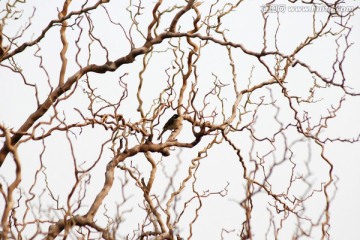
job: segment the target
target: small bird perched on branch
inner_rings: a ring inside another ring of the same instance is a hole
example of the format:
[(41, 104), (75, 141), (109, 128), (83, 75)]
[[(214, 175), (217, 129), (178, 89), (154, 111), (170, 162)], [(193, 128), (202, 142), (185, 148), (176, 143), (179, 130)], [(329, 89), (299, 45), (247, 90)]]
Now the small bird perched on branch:
[(168, 130), (172, 130), (177, 129), (181, 126), (182, 122), (182, 121), (181, 117), (177, 114), (174, 114), (166, 123), (164, 126), (162, 131), (158, 138), (159, 141), (160, 139), (164, 133), (165, 132)]

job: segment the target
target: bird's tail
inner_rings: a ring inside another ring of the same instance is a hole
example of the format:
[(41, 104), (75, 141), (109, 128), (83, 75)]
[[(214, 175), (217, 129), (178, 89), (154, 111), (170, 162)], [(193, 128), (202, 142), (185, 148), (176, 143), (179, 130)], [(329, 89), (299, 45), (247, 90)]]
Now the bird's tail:
[(162, 136), (165, 131), (164, 129), (160, 134), (158, 138), (156, 139), (159, 140), (160, 140)]

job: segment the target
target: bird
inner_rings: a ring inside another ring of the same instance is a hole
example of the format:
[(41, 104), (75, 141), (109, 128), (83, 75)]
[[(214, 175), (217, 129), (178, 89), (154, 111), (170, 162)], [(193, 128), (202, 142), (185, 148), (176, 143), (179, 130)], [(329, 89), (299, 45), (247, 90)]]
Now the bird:
[(158, 138), (159, 141), (160, 139), (164, 133), (168, 130), (172, 130), (177, 129), (179, 128), (182, 122), (182, 121), (181, 117), (177, 114), (174, 114), (165, 124), (161, 133)]

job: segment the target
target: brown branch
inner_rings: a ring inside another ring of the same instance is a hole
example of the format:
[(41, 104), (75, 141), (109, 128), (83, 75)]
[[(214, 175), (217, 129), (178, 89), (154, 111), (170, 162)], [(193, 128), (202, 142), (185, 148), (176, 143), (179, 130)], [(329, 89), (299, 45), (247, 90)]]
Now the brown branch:
[(108, 0), (100, 0), (97, 2), (92, 6), (82, 9), (78, 11), (73, 11), (59, 19), (50, 21), (48, 25), (44, 28), (39, 36), (32, 41), (26, 42), (12, 51), (2, 56), (0, 54), (0, 62), (1, 62), (12, 57), (17, 54), (24, 51), (27, 48), (37, 44), (45, 37), (48, 31), (58, 24), (62, 23), (62, 22), (67, 20), (74, 16), (80, 15), (87, 12), (94, 10), (99, 6), (104, 3), (108, 2)]
[(177, 30), (175, 29), (178, 22), (182, 16), (183, 15), (191, 9), (195, 1), (196, 0), (189, 0), (187, 5), (182, 8), (175, 16), (172, 21), (169, 28), (169, 31), (174, 33)]
[(14, 203), (13, 194), (15, 190), (19, 185), (21, 181), (22, 177), (22, 174), (21, 165), (17, 150), (17, 147), (11, 144), (10, 134), (9, 130), (4, 127), (0, 124), (0, 128), (5, 134), (5, 142), (4, 144), (6, 145), (8, 150), (12, 153), (14, 162), (15, 164), (15, 178), (13, 182), (9, 185), (7, 191), (7, 195), (3, 197), (5, 197), (5, 205), (1, 219), (2, 230), (1, 235), (1, 239), (8, 239), (8, 234), (10, 230), (10, 221), (9, 217), (10, 213), (13, 209)]

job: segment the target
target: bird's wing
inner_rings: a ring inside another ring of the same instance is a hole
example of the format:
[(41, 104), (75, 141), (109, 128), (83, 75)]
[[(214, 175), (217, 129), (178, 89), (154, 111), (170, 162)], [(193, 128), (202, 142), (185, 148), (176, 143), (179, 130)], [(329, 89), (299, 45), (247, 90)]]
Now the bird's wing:
[(172, 116), (165, 124), (163, 128), (165, 130), (171, 125), (174, 120)]

